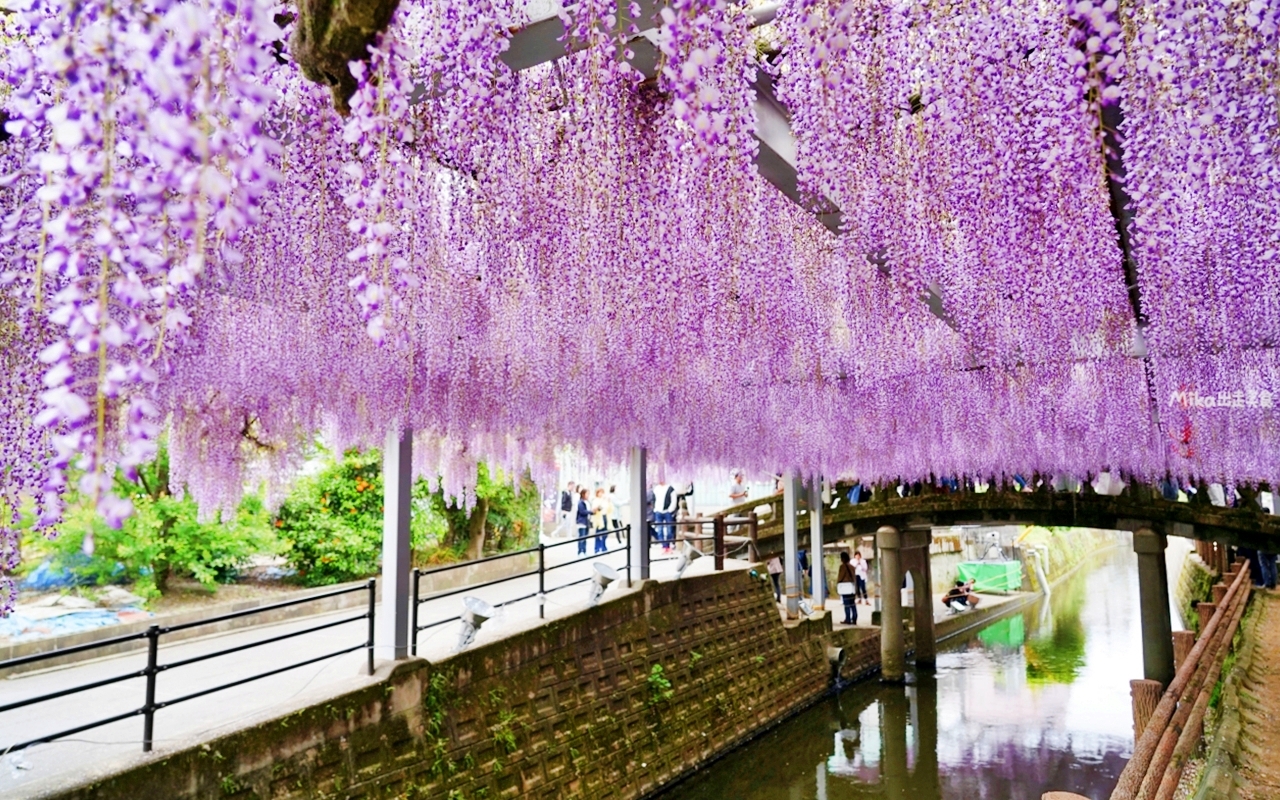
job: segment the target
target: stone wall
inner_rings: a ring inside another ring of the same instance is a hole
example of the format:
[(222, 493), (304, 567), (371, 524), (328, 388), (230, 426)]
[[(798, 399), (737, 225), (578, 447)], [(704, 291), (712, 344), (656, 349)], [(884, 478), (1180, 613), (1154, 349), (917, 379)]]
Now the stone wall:
[(1218, 573), (1205, 565), (1198, 554), (1191, 552), (1184, 558), (1181, 571), (1173, 588), (1174, 598), (1185, 629), (1195, 632), (1199, 631), (1199, 616), (1194, 606), (1201, 601), (1211, 600), (1212, 596), (1211, 586), (1217, 581)]
[(784, 627), (766, 582), (739, 571), (654, 583), (600, 606), (432, 664), (421, 660), (403, 661), (373, 685), (188, 749), (155, 756), (127, 772), (51, 796), (77, 800), (191, 799), (394, 798), (641, 798), (794, 714), (827, 692), (833, 676), (826, 648), (841, 645), (848, 654), (840, 674), (847, 680), (876, 670), (880, 653), (877, 629), (832, 632), (829, 617)]
[(1030, 591), (1042, 592), (1029, 551), (1033, 545), (1048, 544), (1047, 577), (1051, 585), (1074, 571), (1092, 555), (1117, 546), (1130, 546), (1131, 538), (1130, 533), (1112, 530), (1087, 528), (1053, 529), (1052, 535), (1031, 537), (1019, 546), (1019, 555), (1023, 562), (1024, 583)]

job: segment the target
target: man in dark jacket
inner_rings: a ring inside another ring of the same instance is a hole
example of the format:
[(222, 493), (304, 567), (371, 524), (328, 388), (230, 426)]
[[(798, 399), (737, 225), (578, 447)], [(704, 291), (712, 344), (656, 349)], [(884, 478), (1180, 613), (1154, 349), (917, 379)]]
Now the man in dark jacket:
[(570, 480), (567, 484), (565, 489), (561, 491), (559, 500), (558, 521), (556, 530), (557, 534), (563, 529), (574, 530), (574, 516), (576, 496), (576, 483)]

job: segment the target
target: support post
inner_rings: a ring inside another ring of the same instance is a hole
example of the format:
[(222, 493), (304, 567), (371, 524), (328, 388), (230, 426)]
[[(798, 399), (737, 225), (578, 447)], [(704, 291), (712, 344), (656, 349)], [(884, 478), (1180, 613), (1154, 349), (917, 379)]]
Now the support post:
[(1229, 587), (1225, 584), (1221, 583), (1217, 583), (1212, 586), (1212, 602), (1216, 604), (1222, 604)]
[(1212, 617), (1219, 607), (1217, 603), (1200, 602), (1196, 608), (1199, 621), (1199, 629), (1202, 633), (1206, 629)]
[(823, 546), (823, 505), (821, 495), (821, 485), (822, 479), (820, 475), (812, 475), (809, 484), (809, 504), (811, 564), (812, 573), (811, 584), (811, 595), (815, 610), (824, 611), (827, 593)]
[(879, 553), (881, 592), (883, 603), (881, 618), (881, 679), (887, 682), (901, 682), (905, 675), (905, 662), (901, 592), (902, 575), (900, 555), (901, 535), (897, 529), (889, 526), (884, 526), (878, 529), (876, 536)]
[(630, 531), (631, 565), (638, 571), (639, 580), (648, 580), (650, 576), (650, 532), (646, 517), (647, 475), (646, 477), (647, 453), (645, 447), (632, 447), (630, 455), (629, 487), (630, 495), (629, 521)]
[(925, 547), (915, 549), (916, 569), (914, 576), (914, 640), (915, 660), (918, 665), (933, 666), (937, 659), (936, 635), (934, 621), (930, 555), (931, 533), (927, 536)]
[(748, 533), (750, 539), (749, 546), (749, 555), (751, 563), (760, 563), (761, 559), (758, 547), (758, 517), (754, 510), (749, 514)]
[(1175, 674), (1179, 671), (1193, 647), (1196, 641), (1196, 634), (1190, 631), (1184, 630), (1182, 631), (1177, 631), (1172, 634), (1173, 638), (1173, 645)]
[(713, 537), (714, 567), (715, 571), (724, 571), (725, 549), (725, 533), (726, 529), (725, 516), (720, 514), (713, 519)]
[(382, 590), (383, 611), (378, 617), (377, 648), (383, 656), (399, 660), (409, 657), (410, 595), (411, 568), (410, 529), (412, 479), (412, 429), (393, 426), (387, 433), (383, 456), (384, 508), (381, 586)]
[(160, 626), (153, 624), (147, 630), (148, 652), (147, 666), (144, 671), (146, 680), (145, 689), (145, 700), (143, 709), (144, 723), (143, 740), (142, 744), (144, 752), (151, 752), (153, 743), (155, 705), (156, 683), (156, 677), (158, 673), (158, 641), (160, 634)]
[(786, 611), (788, 620), (799, 618), (799, 604), (800, 586), (798, 560), (798, 541), (797, 518), (799, 487), (799, 479), (789, 471), (784, 473), (783, 482), (784, 580)]
[(1157, 680), (1130, 680), (1134, 727), (1135, 743), (1141, 738), (1154, 711), (1160, 700), (1163, 690), (1162, 686)]
[(1133, 547), (1138, 556), (1139, 588), (1143, 646), (1144, 678), (1167, 686), (1174, 678), (1174, 665), (1167, 569), (1165, 557), (1166, 540), (1164, 535), (1155, 533), (1149, 529), (1141, 529), (1133, 534)]

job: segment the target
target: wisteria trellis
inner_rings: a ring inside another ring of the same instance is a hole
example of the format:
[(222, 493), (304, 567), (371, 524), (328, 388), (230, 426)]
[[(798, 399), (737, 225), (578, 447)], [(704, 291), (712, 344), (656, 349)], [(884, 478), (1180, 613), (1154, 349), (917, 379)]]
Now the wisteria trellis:
[[(656, 81), (636, 74), (611, 26), (614, 3), (582, 0), (565, 12), (566, 27), (585, 49), (516, 74), (500, 61), (510, 31), (526, 20), (523, 0), (404, 0), (368, 60), (351, 65), (359, 86), (343, 119), (325, 89), (305, 81), (288, 53), (293, 9), (263, 0), (9, 0), (4, 26), (0, 298), (0, 500), (12, 512), (20, 495), (35, 497), (43, 525), (55, 521), (70, 464), (111, 521), (130, 511), (109, 489), (108, 468), (146, 460), (166, 419), (172, 426), (173, 476), (209, 511), (233, 504), (253, 469), (285, 470), (317, 430), (337, 445), (375, 445), (397, 424), (424, 432), (418, 467), (461, 497), (478, 457), (545, 474), (560, 443), (611, 459), (642, 443), (666, 461), (797, 468), (874, 479), (950, 474), (1125, 472), (1238, 482), (1280, 478), (1280, 365), (1280, 144), (1277, 4), (1260, 0), (1033, 1), (1029, 0), (788, 0), (772, 25), (752, 31), (742, 6), (722, 0), (673, 0), (655, 36), (663, 61)], [(793, 119), (802, 185), (838, 203), (847, 229), (835, 237), (755, 174), (751, 81), (758, 68), (773, 74)], [(1120, 107), (1147, 357), (1143, 362), (1108, 200), (1102, 106)], [(927, 312), (922, 294), (941, 295), (949, 325)], [(1, 567), (16, 558), (9, 527), (0, 538)]]

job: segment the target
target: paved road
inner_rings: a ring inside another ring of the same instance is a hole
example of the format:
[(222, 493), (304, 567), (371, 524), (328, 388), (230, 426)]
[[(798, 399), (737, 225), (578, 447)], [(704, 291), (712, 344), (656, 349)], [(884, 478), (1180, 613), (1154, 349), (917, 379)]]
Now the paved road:
[[(346, 619), (350, 621), (280, 641), (162, 671), (157, 678), (157, 701), (161, 703), (367, 642), (367, 621), (356, 608), (235, 631), (161, 646), (159, 664), (165, 665)], [(229, 730), (280, 705), (351, 690), (365, 683), (366, 650), (362, 649), (186, 701), (155, 712), (154, 748), (159, 753)], [(135, 716), (0, 758), (0, 798), (34, 797), (53, 782), (84, 778), (141, 754), (142, 716)], [(0, 748), (134, 710), (144, 704), (145, 681), (140, 677), (0, 713)], [(541, 624), (537, 599), (501, 605), (539, 590), (536, 575), (421, 603), (419, 625), (458, 616), (464, 594), (475, 594), (497, 607), (497, 614), (479, 630), (477, 645)], [(146, 651), (131, 653), (0, 680), (0, 705), (142, 670), (146, 665)], [(599, 560), (622, 570), (626, 553), (619, 549), (596, 558), (547, 570), (547, 619), (564, 616), (585, 607), (589, 589), (586, 583), (555, 589), (591, 576), (592, 564)], [(420, 632), (418, 654), (434, 661), (449, 655), (457, 644), (461, 624), (454, 620)], [(573, 545), (548, 550), (548, 567), (578, 558)], [(676, 561), (654, 562), (651, 575), (659, 580), (674, 576)], [(686, 575), (712, 571), (713, 558), (695, 559)], [(606, 599), (627, 590), (625, 575), (606, 591)], [(744, 567), (746, 562), (728, 561), (730, 568)], [(653, 559), (665, 556), (660, 548), (653, 548)], [(391, 654), (374, 653), (380, 661)]]

